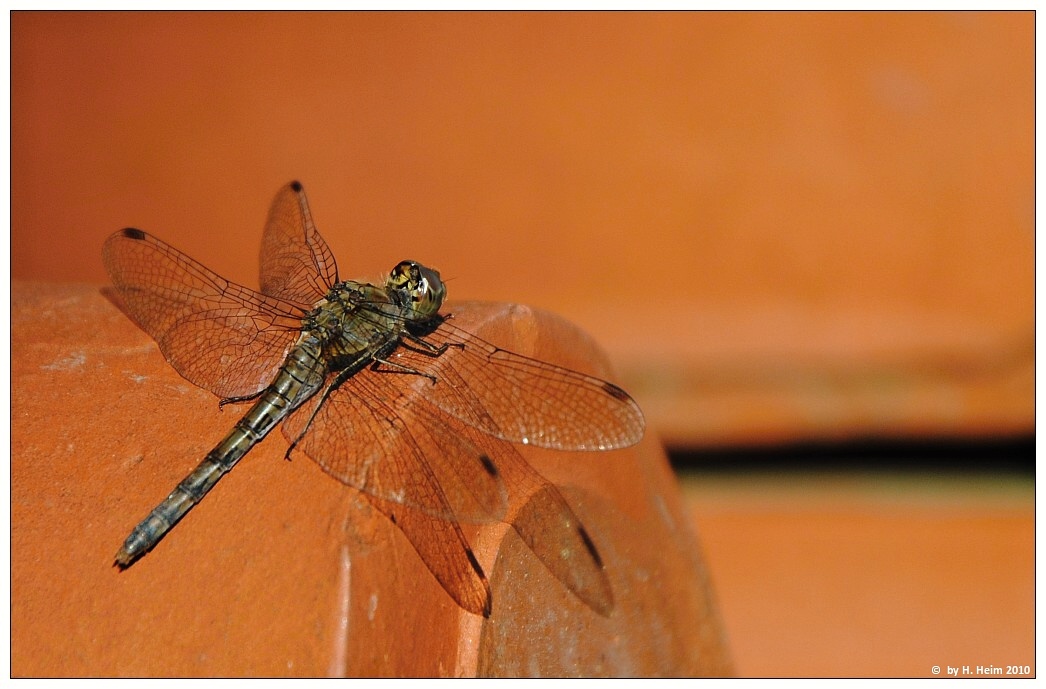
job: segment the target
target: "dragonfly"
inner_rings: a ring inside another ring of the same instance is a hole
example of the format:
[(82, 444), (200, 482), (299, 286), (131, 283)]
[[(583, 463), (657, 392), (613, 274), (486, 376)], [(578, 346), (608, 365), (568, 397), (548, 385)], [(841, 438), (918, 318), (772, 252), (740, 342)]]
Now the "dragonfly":
[(620, 387), (604, 380), (503, 349), (456, 325), (452, 313), (440, 313), (448, 290), (438, 271), (411, 260), (398, 262), (381, 284), (340, 279), (334, 256), (315, 226), (302, 184), (292, 181), (275, 195), (264, 230), (260, 258), (260, 291), (231, 282), (156, 237), (131, 227), (117, 232), (104, 241), (103, 260), (126, 314), (154, 339), (166, 360), (185, 379), (217, 396), (221, 404), (251, 404), (233, 428), (149, 515), (133, 528), (114, 558), (122, 571), (147, 553), (277, 424), (289, 444), (285, 457), (301, 451), (333, 478), (357, 490), (401, 530), (444, 590), (465, 610), (489, 618), (493, 605), (489, 583), (460, 525), (507, 521), (547, 569), (586, 605), (604, 616), (613, 610), (613, 596), (604, 563), (592, 537), (557, 488), (530, 466), (517, 449), (521, 445), (576, 451), (606, 451), (632, 446), (644, 436), (645, 420), (636, 402)]

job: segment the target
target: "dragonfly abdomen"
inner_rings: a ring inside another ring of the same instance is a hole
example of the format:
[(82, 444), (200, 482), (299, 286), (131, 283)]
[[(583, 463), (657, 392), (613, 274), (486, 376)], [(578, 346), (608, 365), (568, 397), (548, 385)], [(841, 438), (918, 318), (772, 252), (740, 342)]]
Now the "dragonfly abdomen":
[(237, 424), (236, 428), (215, 448), (205, 458), (189, 475), (184, 478), (165, 500), (161, 503), (141, 522), (132, 531), (115, 557), (117, 566), (125, 568), (154, 547), (173, 526), (206, 495), (222, 476), (230, 470), (261, 437)]
[(204, 497), (225, 473), (231, 470), (240, 459), (295, 407), (316, 391), (323, 380), (323, 369), (317, 354), (319, 345), (315, 340), (306, 340), (292, 350), (279, 374), (258, 400), (238, 422), (232, 430), (171, 493), (168, 497), (134, 528), (117, 554), (115, 560), (118, 567), (125, 568), (154, 547), (174, 525)]

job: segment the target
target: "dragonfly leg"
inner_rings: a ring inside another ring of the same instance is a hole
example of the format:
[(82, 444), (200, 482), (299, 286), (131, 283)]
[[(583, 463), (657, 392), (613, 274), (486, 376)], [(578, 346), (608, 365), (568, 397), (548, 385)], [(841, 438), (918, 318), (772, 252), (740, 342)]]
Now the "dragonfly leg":
[[(381, 358), (373, 358), (372, 370), (381, 373), (403, 373), (422, 376), (430, 379), (433, 383), (437, 382), (437, 378), (433, 375), (396, 362)], [(381, 364), (395, 370), (392, 371), (383, 370), (377, 365)]]
[[(402, 346), (411, 350), (427, 356), (438, 357), (452, 347), (458, 348), (463, 350), (465, 347), (464, 343), (450, 342), (444, 343), (440, 345), (436, 345), (416, 335), (406, 332), (400, 342)], [(407, 340), (411, 343), (407, 345)]]
[(263, 389), (251, 395), (244, 396), (223, 398), (219, 400), (219, 409), (223, 409), (226, 404), (234, 404), (252, 401), (260, 397), (265, 392), (267, 388), (263, 388)]
[(291, 453), (305, 435), (319, 411), (333, 392), (356, 373), (357, 369), (353, 367), (341, 371), (327, 387), (323, 392), (316, 407), (313, 410), (308, 420), (298, 435), (291, 441), (285, 454), (285, 460), (291, 460)]
[[(445, 343), (438, 346), (408, 332), (404, 334), (399, 344), (406, 349), (436, 359), (452, 347), (464, 349), (465, 345), (461, 343)], [(391, 360), (375, 356), (373, 359), (372, 370), (383, 373), (396, 372), (422, 376), (436, 383), (438, 379), (433, 375)], [(391, 371), (379, 369), (379, 364), (395, 370)]]

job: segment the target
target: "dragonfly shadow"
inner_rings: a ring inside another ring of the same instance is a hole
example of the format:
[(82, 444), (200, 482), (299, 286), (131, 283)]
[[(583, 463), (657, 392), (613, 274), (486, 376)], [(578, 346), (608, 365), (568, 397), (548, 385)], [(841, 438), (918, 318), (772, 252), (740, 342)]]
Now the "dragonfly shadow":
[(104, 286), (99, 289), (99, 293), (125, 315), (132, 320), (134, 320), (134, 316), (127, 306), (126, 302), (118, 290), (110, 286)]
[[(503, 522), (509, 525), (544, 567), (585, 605), (602, 616), (609, 616), (614, 607), (614, 598), (603, 560), (593, 539), (558, 488), (538, 473), (513, 447), (507, 445), (497, 450), (492, 450), (509, 490), (509, 506)], [(410, 543), (425, 565), (451, 598), (467, 611), (489, 617), (492, 610), (490, 583), (475, 552), (456, 521), (435, 516), (362, 492), (368, 502), (391, 521)], [(495, 561), (497, 557), (482, 557), (486, 561)]]

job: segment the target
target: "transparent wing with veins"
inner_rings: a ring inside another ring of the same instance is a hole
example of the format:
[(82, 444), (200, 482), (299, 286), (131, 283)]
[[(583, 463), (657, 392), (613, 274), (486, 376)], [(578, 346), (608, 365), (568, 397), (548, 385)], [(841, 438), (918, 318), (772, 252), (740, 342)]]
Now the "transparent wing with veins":
[(608, 450), (631, 446), (642, 438), (645, 427), (643, 416), (637, 404), (620, 388), (601, 379), (502, 349), (454, 325), (454, 319), (446, 319), (423, 339), (433, 347), (444, 351), (436, 357), (420, 348), (398, 348), (389, 359), (406, 367), (424, 371), (435, 379), (435, 384), (418, 386), (418, 391), (437, 408), (481, 431), (508, 441), (561, 450)]
[(158, 344), (167, 361), (186, 379), (222, 398), (249, 397), (264, 389), (274, 378), (290, 348), (299, 337), (304, 313), (298, 305), (276, 297), (265, 295), (225, 279), (164, 242), (140, 230), (126, 229), (111, 236), (103, 246), (103, 260), (122, 299), (124, 309)]
[(263, 235), (260, 257), (260, 284), (262, 293), (298, 304), (307, 310), (324, 297), (338, 281), (337, 265), (332, 253), (315, 226), (302, 185), (297, 180), (282, 188), (274, 199)]

